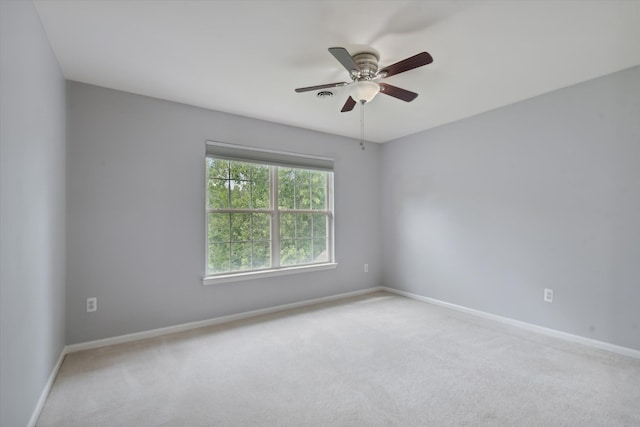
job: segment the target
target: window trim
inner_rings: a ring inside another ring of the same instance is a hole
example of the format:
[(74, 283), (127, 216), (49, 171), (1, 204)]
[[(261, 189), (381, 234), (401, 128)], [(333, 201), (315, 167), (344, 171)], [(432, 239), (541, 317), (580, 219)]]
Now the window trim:
[(296, 266), (282, 267), (275, 269), (244, 271), (220, 275), (202, 277), (203, 285), (212, 285), (235, 282), (272, 277), (326, 270), (337, 268), (338, 263), (332, 262), (327, 263), (298, 265)]
[[(207, 264), (208, 239), (205, 239), (205, 273), (202, 279), (204, 285), (211, 285), (301, 273), (305, 273), (330, 269), (335, 269), (338, 265), (335, 259), (335, 223), (334, 200), (334, 162), (332, 158), (289, 152), (280, 151), (207, 140), (205, 144), (205, 158), (211, 157), (244, 162), (251, 162), (286, 168), (312, 169), (329, 172), (327, 182), (327, 202), (326, 210), (322, 212), (329, 218), (327, 241), (328, 261), (323, 263), (315, 263), (273, 267), (265, 269), (247, 270), (209, 275)], [(271, 213), (274, 224), (271, 230), (279, 236), (279, 214), (290, 212), (294, 213), (298, 210), (279, 210), (277, 197), (278, 193), (277, 182), (273, 175), (277, 172), (276, 168), (270, 167), (270, 186), (271, 208), (267, 211)], [(271, 250), (272, 266), (275, 256), (279, 257), (280, 238), (272, 239)], [(205, 187), (205, 212), (207, 211), (206, 202), (207, 192)], [(205, 230), (208, 225), (207, 220), (208, 215), (205, 215)]]

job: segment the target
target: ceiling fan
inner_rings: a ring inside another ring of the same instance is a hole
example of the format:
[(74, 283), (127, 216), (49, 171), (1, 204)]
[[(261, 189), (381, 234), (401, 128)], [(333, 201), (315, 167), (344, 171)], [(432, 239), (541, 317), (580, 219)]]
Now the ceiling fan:
[(370, 102), (379, 92), (407, 102), (413, 101), (419, 94), (385, 83), (378, 83), (379, 80), (425, 65), (432, 63), (433, 59), (429, 53), (422, 52), (379, 70), (378, 65), (379, 56), (371, 52), (362, 52), (352, 56), (344, 47), (330, 47), (329, 51), (343, 66), (349, 73), (352, 82), (339, 82), (294, 89), (297, 93), (319, 90), (336, 87), (351, 86), (350, 95), (340, 112), (352, 111), (357, 102), (363, 103)]

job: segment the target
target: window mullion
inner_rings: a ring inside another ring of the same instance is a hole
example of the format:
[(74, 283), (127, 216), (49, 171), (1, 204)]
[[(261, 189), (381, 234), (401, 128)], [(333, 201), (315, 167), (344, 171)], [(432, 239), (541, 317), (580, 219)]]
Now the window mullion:
[(329, 260), (334, 260), (334, 226), (335, 228), (333, 212), (334, 206), (333, 207), (334, 197), (334, 179), (333, 174), (328, 174), (326, 182), (325, 199), (325, 205), (328, 211), (327, 216), (327, 248)]
[(229, 271), (231, 270), (232, 262), (232, 244), (233, 246), (232, 239), (232, 225), (231, 214), (229, 214), (228, 217), (229, 218), (228, 223), (229, 235), (228, 233), (229, 249), (229, 262), (227, 267)]
[(280, 223), (279, 219), (278, 198), (278, 166), (270, 166), (270, 183), (271, 187), (270, 189), (271, 201), (270, 199), (271, 207), (271, 257), (272, 267), (276, 268), (280, 267), (280, 236), (279, 227)]

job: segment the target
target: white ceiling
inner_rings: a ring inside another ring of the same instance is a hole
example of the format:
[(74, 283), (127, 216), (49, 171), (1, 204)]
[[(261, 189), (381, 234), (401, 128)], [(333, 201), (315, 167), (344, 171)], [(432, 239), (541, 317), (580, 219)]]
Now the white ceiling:
[(343, 46), (353, 54), (366, 49), (379, 52), (381, 68), (425, 50), (433, 56), (435, 63), (388, 78), (384, 81), (420, 94), (411, 104), (381, 94), (365, 107), (365, 139), (384, 142), (470, 116), (586, 80), (640, 64), (640, 1), (632, 0), (404, 1), (288, 1), (258, 0), (250, 1), (106, 0), (36, 0), (36, 6), (65, 77), (72, 80), (236, 114), (351, 137), (360, 137), (360, 115), (357, 107), (351, 113), (339, 113), (348, 96), (347, 88), (336, 88), (332, 99), (318, 99), (314, 92), (297, 94), (293, 88), (348, 80), (348, 72), (327, 52), (328, 47)]

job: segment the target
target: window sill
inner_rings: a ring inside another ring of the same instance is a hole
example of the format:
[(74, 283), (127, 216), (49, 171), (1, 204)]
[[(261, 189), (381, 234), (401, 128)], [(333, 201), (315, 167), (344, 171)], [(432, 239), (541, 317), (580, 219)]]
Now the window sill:
[(294, 274), (311, 272), (336, 268), (338, 264), (336, 263), (326, 263), (322, 264), (318, 264), (301, 266), (288, 267), (276, 269), (250, 272), (245, 272), (221, 275), (217, 276), (209, 276), (203, 278), (203, 285), (212, 285), (263, 278), (280, 276)]

